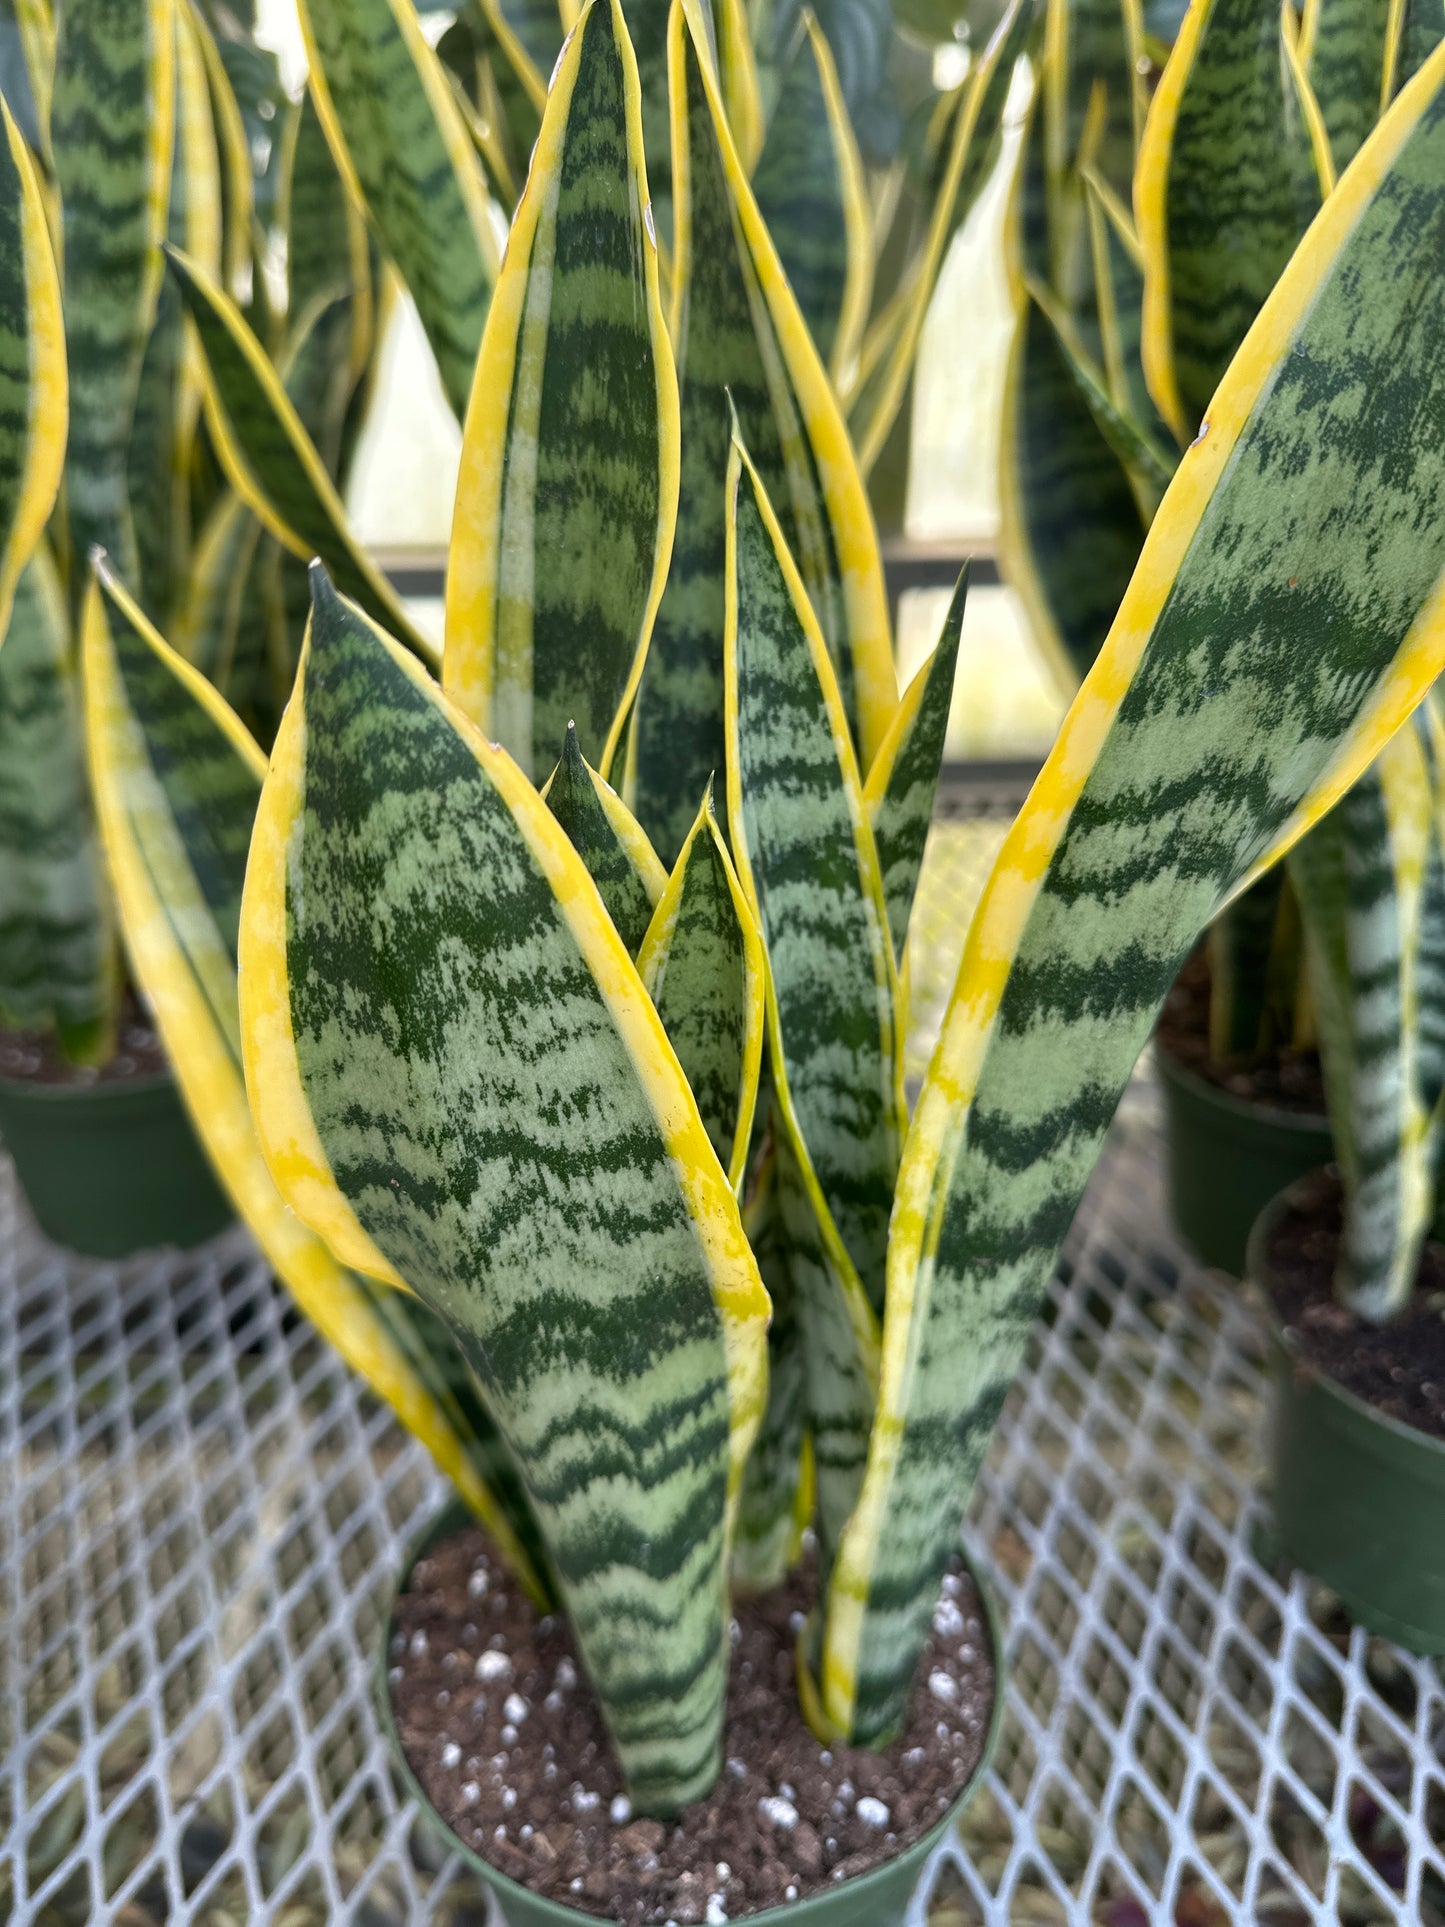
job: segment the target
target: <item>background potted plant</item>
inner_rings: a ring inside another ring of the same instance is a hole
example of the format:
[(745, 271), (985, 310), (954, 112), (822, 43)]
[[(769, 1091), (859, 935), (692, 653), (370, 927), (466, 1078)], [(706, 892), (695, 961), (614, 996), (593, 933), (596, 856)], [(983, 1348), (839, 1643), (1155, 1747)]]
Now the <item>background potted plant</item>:
[(1419, 1652), (1445, 1651), (1445, 1567), (1438, 1526), (1445, 1485), (1445, 1253), (1437, 1242), (1442, 1115), (1441, 988), (1445, 957), (1445, 870), (1442, 866), (1442, 720), (1434, 693), (1414, 720), (1289, 859), (1311, 962), (1337, 1166), (1295, 1182), (1262, 1212), (1250, 1243), (1250, 1269), (1270, 1309), (1277, 1364), (1271, 1439), (1271, 1480), (1278, 1537), (1289, 1556), (1331, 1585), (1363, 1624)]

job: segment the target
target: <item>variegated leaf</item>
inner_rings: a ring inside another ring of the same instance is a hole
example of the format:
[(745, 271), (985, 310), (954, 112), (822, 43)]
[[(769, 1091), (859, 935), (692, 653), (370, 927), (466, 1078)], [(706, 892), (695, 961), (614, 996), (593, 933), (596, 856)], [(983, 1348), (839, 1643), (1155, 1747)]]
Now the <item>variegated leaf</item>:
[(736, 1193), (742, 1195), (759, 1085), (764, 1023), (764, 961), (759, 934), (716, 819), (710, 784), (697, 818), (658, 903), (637, 957), (639, 971), (692, 1091), (710, 1139)]
[(445, 683), (453, 698), (535, 777), (551, 766), (568, 720), (575, 719), (583, 753), (608, 776), (666, 575), (677, 505), (679, 432), (676, 381), (658, 292), (656, 247), (649, 223), (636, 64), (617, 0), (589, 0), (557, 72), (488, 322), (466, 427), (448, 569)]
[(1279, 924), (1285, 872), (1277, 865), (1231, 903), (1209, 928), (1208, 941), (1210, 972), (1209, 1048), (1211, 1057), (1219, 1066), (1254, 1062), (1269, 1042), (1271, 972), (1270, 961)]
[(614, 791), (592, 770), (581, 754), (575, 725), (568, 723), (561, 758), (541, 794), (582, 859), (630, 956), (636, 958), (668, 878), (644, 833)]
[(20, 576), (0, 663), (0, 1022), (13, 1027), (55, 1031), (64, 1053), (77, 1062), (104, 1063), (112, 1054), (118, 978), (108, 898), (87, 788), (65, 594), (47, 547), (42, 543)]
[(499, 265), (482, 167), (440, 61), (424, 37), (410, 0), (304, 0), (299, 9), (311, 67), (309, 86), (335, 161), (357, 202), (365, 206), (382, 246), (411, 292), (437, 362), (444, 390), (459, 418), (466, 411), (478, 350)]
[(1013, 1380), (1052, 1265), (1120, 1094), (1180, 961), (1224, 903), (1266, 870), (1367, 767), (1445, 665), (1445, 317), (1445, 49), (1410, 84), (1330, 199), (1261, 312), (1211, 405), (1209, 432), (1188, 452), (1154, 523), (1116, 623), (997, 862), (971, 926), (950, 1010), (909, 1131), (893, 1214), (879, 1410), (863, 1494), (846, 1533), (829, 1598), (823, 1699), (834, 1724), (865, 1739), (894, 1730), (904, 1706), (930, 1608), (994, 1419)]
[(20, 573), (35, 552), (56, 497), (63, 465), (67, 426), (67, 373), (59, 281), (35, 166), (9, 110), (0, 102), (4, 123), (0, 151), (0, 449), (0, 639), (3, 643)]
[(751, 185), (793, 292), (819, 352), (836, 381), (856, 357), (871, 296), (873, 265), (871, 228), (862, 163), (844, 105), (831, 53), (816, 20), (809, 15), (788, 64)]
[(136, 554), (129, 516), (126, 453), (146, 340), (154, 315), (162, 268), (157, 248), (165, 236), (174, 128), (174, 0), (69, 0), (59, 14), (52, 114), (52, 138), (62, 215), (65, 342), (70, 384), (70, 420), (64, 467), (76, 592), (92, 544), (108, 549), (133, 580)]
[(729, 594), (725, 638), (728, 826), (737, 867), (768, 957), (769, 1019), (773, 1077), (836, 1262), (879, 1313), (894, 1174), (905, 1121), (895, 1007), (896, 980), (877, 854), (837, 685), (819, 627), (760, 480), (735, 440), (727, 480)]
[(550, 1581), (527, 1502), (446, 1327), (412, 1296), (343, 1269), (285, 1205), (266, 1170), (247, 1106), (241, 1061), (236, 956), (243, 878), (266, 762), (239, 720), (198, 673), (172, 652), (130, 599), (104, 571), (88, 597), (84, 626), (86, 723), (90, 770), (131, 963), (158, 1023), (185, 1102), (215, 1168), (262, 1249), (311, 1321), (419, 1438), (485, 1524), (535, 1600), (548, 1604)]
[(798, 1533), (807, 1407), (804, 1344), (770, 1160), (757, 1197), (749, 1203), (744, 1221), (773, 1310), (768, 1333), (768, 1397), (758, 1434), (744, 1471), (730, 1577), (734, 1595), (749, 1596), (773, 1591), (785, 1580)]
[(628, 770), (637, 812), (665, 861), (675, 860), (708, 777), (721, 766), (722, 631), (725, 594), (725, 507), (719, 479), (726, 473), (730, 402), (775, 502), (828, 643), (862, 763), (870, 763), (897, 703), (883, 577), (869, 508), (834, 395), (747, 182), (724, 112), (704, 24), (692, 0), (677, 0), (668, 26), (674, 134), (675, 241), (672, 284), (672, 329), (681, 385), (683, 472), (676, 543), (634, 713)]
[(938, 644), (907, 689), (865, 786), (865, 802), (874, 836), (894, 954), (900, 966), (932, 816), (943, 757), (968, 586), (967, 565), (958, 579)]
[(458, 1335), (527, 1486), (584, 1656), (638, 1805), (665, 1812), (706, 1790), (717, 1770), (726, 1664), (725, 1577), (736, 1492), (762, 1405), (767, 1303), (734, 1200), (654, 1010), (576, 851), (514, 762), (471, 726), (410, 657), (334, 596), (318, 568), (309, 644), (261, 800), (242, 908), (241, 981), (247, 1076), (263, 1150), (284, 1197), (344, 1260), (404, 1278)]
[(201, 342), (207, 369), (207, 409), (212, 443), (235, 491), (278, 540), (304, 562), (319, 554), (334, 569), (345, 588), (430, 664), (436, 662), (436, 650), (407, 616), (394, 592), (351, 532), (341, 500), (274, 367), (233, 302), (201, 266), (170, 246), (165, 253)]
[(1445, 36), (1445, 7), (1435, 5), (1433, 0), (1392, 0), (1389, 12), (1385, 53), (1385, 78), (1390, 100), (1419, 69)]
[(1143, 363), (1155, 402), (1183, 445), (1191, 439), (1231, 358), (1319, 205), (1320, 190), (1307, 140), (1284, 110), (1280, 10), (1275, 0), (1200, 0), (1190, 8), (1150, 109), (1135, 186), (1140, 238), (1145, 258)]
[(1300, 39), (1304, 65), (1326, 125), (1336, 172), (1342, 171), (1353, 158), (1390, 98), (1390, 80), (1386, 72), (1386, 47), (1389, 36), (1391, 0), (1306, 0)]

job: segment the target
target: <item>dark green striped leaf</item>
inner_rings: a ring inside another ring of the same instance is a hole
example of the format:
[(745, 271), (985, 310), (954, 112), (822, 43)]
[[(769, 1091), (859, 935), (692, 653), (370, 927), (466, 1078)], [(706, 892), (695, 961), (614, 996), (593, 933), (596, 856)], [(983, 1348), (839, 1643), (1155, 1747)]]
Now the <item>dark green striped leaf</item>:
[(949, 1015), (909, 1131), (893, 1213), (879, 1410), (865, 1487), (843, 1543), (829, 1600), (823, 1691), (832, 1721), (866, 1739), (894, 1729), (903, 1709), (936, 1589), (993, 1422), (1016, 1372), (1053, 1263), (1111, 1116), (1168, 987), (1203, 927), (1331, 806), (1406, 718), (1445, 664), (1439, 585), (1445, 557), (1445, 51), (1412, 82), (1321, 212), (1307, 248), (1294, 257), (1213, 400), (1208, 433), (1188, 452), (1154, 523), (1114, 629), (999, 857), (971, 926)]
[(574, 724), (568, 724), (561, 758), (541, 794), (582, 859), (629, 954), (635, 958), (646, 935), (667, 877), (645, 836), (617, 795), (598, 777), (582, 756)]
[(108, 900), (85, 777), (78, 695), (71, 663), (64, 593), (47, 549), (42, 545), (19, 577), (5, 644), (0, 650), (0, 1022), (13, 1027), (56, 1032), (64, 1052), (76, 1062), (105, 1062), (111, 1055), (118, 978)]
[(310, 89), (337, 165), (367, 210), (379, 241), (413, 296), (448, 398), (460, 418), (466, 410), (477, 353), (499, 264), (481, 165), (440, 61), (426, 41), (409, 0), (303, 0), (300, 11), (310, 58)]
[(237, 979), (237, 938), (246, 861), (266, 763), (237, 718), (199, 675), (171, 651), (113, 579), (104, 573), (86, 605), (85, 692), (91, 770), (131, 963), (156, 1017), (195, 1127), (229, 1193), (304, 1312), (425, 1445), (489, 1528), (535, 1598), (550, 1603), (545, 1557), (525, 1495), (450, 1333), (416, 1298), (340, 1267), (286, 1207), (267, 1172), (251, 1122), (242, 1074)]
[(202, 268), (174, 247), (164, 250), (205, 354), (208, 377), (207, 403), (212, 442), (232, 485), (254, 514), (303, 562), (319, 555), (333, 567), (344, 587), (425, 660), (434, 664), (437, 652), (407, 616), (394, 592), (350, 531), (340, 498), (277, 373), (234, 303)]
[(808, 18), (788, 63), (751, 186), (819, 354), (836, 378), (856, 354), (872, 290), (871, 232), (861, 164), (827, 43), (814, 19)]
[(657, 906), (637, 959), (639, 971), (678, 1058), (712, 1143), (735, 1191), (741, 1194), (759, 1084), (764, 1018), (764, 962), (759, 935), (716, 819), (710, 784), (697, 818)]
[(1183, 445), (1192, 438), (1226, 367), (1319, 205), (1320, 191), (1306, 135), (1285, 105), (1279, 6), (1272, 0), (1200, 0), (1189, 12), (1150, 110), (1139, 162), (1136, 201), (1145, 260), (1144, 363), (1156, 403)]
[(1389, 0), (1306, 0), (1301, 38), (1305, 69), (1323, 115), (1337, 173), (1346, 168), (1373, 127), (1388, 97), (1385, 65), (1391, 8)]
[(267, 1162), (290, 1203), (338, 1252), (403, 1277), (457, 1334), (523, 1477), (636, 1802), (666, 1812), (705, 1791), (717, 1769), (726, 1665), (725, 1590), (730, 1514), (762, 1405), (766, 1301), (731, 1193), (654, 1011), (576, 852), (509, 756), (485, 743), (413, 661), (333, 595), (318, 569), (309, 650), (271, 762), (248, 869), (240, 956), (248, 1073)]
[[(784, 1582), (799, 1532), (798, 1518), (807, 1408), (803, 1337), (771, 1164), (759, 1195), (749, 1206), (744, 1221), (773, 1310), (768, 1333), (768, 1398), (759, 1431), (744, 1472), (730, 1576), (733, 1593), (744, 1597), (772, 1591)], [(809, 1226), (809, 1235), (816, 1244), (816, 1225)]]
[(1419, 69), (1445, 36), (1445, 8), (1435, 0), (1393, 0), (1386, 43), (1385, 66), (1391, 99)]
[(892, 728), (869, 775), (864, 795), (875, 840), (894, 953), (900, 965), (933, 810), (943, 757), (968, 586), (967, 565), (958, 579), (938, 645), (905, 692)]
[(635, 62), (616, 0), (594, 0), (585, 10), (557, 73), (490, 316), (466, 427), (448, 573), (445, 679), (449, 693), (534, 776), (550, 767), (569, 720), (575, 719), (582, 752), (608, 776), (666, 572), (677, 500), (678, 424), (675, 376), (658, 294), (656, 247), (649, 227)]
[(904, 1117), (895, 1008), (896, 985), (878, 858), (832, 668), (817, 623), (761, 482), (735, 440), (728, 467), (728, 561), (731, 580), (726, 635), (728, 822), (735, 860), (768, 956), (771, 1068), (804, 1170), (812, 1181), (833, 1260), (881, 1311), (888, 1221)]
[(1271, 959), (1281, 915), (1285, 871), (1278, 865), (1226, 908), (1209, 929), (1210, 996), (1209, 1055), (1220, 1065), (1253, 1063), (1271, 1040), (1268, 1025), (1271, 1013)]
[(70, 423), (65, 465), (66, 499), (78, 582), (93, 544), (108, 550), (132, 580), (136, 564), (128, 501), (126, 447), (161, 276), (158, 246), (165, 236), (174, 126), (174, 0), (70, 0), (59, 10), (51, 134), (62, 213), (65, 340), (70, 382)]

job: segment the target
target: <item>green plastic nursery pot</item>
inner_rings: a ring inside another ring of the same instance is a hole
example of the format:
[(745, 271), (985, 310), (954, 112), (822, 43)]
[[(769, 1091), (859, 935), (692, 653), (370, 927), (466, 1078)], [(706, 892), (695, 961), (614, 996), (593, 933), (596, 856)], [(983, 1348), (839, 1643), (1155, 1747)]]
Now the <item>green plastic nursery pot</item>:
[[(980, 1762), (952, 1808), (927, 1835), (889, 1861), (866, 1874), (799, 1901), (735, 1919), (752, 1927), (902, 1927), (924, 1864), (981, 1783), (994, 1752), (1002, 1716), (1004, 1680), (1003, 1642), (993, 1597), (982, 1578), (970, 1563), (968, 1567), (979, 1593), (996, 1669), (994, 1705)], [(449, 1848), (489, 1885), (509, 1927), (599, 1927), (603, 1918), (541, 1897), (496, 1870), (454, 1834), (432, 1806), (404, 1755), (395, 1726), (387, 1677), (395, 1596), (407, 1590), (414, 1566), (438, 1543), (472, 1518), (460, 1501), (453, 1498), (415, 1540), (387, 1610), (376, 1676), (376, 1689), (382, 1726), (401, 1780), (417, 1805), (446, 1839)]]
[(1248, 1274), (1262, 1289), (1270, 1319), (1274, 1387), (1269, 1442), (1276, 1532), (1280, 1548), (1292, 1562), (1328, 1585), (1358, 1623), (1420, 1655), (1445, 1654), (1445, 1444), (1382, 1414), (1326, 1376), (1305, 1366), (1275, 1313), (1265, 1257), (1275, 1226), (1297, 1187), (1292, 1186), (1263, 1209), (1249, 1239)]
[(152, 1245), (192, 1246), (218, 1233), (235, 1215), (195, 1135), (174, 1082), (166, 1076), (85, 1087), (49, 1085), (27, 1080), (0, 1079), (0, 1137), (14, 1160), (21, 1187), (41, 1229), (52, 1241), (87, 1255), (115, 1260)]
[(1175, 1227), (1204, 1262), (1238, 1276), (1243, 1272), (1251, 1229), (1262, 1210), (1281, 1190), (1333, 1158), (1330, 1124), (1324, 1116), (1292, 1112), (1236, 1098), (1184, 1067), (1164, 1048), (1156, 1047), (1155, 1055), (1164, 1094), (1167, 1196)]

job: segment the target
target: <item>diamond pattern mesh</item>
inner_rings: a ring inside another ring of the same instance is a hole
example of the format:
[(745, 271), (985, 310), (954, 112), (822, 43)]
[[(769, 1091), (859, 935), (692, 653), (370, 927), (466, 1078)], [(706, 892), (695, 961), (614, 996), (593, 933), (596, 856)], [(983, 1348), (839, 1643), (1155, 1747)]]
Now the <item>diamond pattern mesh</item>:
[[(395, 1793), (370, 1706), (371, 1674), (389, 1576), (442, 1491), (429, 1463), (299, 1320), (239, 1229), (194, 1255), (154, 1254), (121, 1266), (84, 1263), (41, 1244), (0, 1162), (0, 1912), (19, 1923), (160, 1923), (483, 1927), (487, 1904)], [(1192, 1267), (1170, 1240), (1158, 1195), (1153, 1091), (1143, 1079), (1127, 1097), (1003, 1420), (968, 1526), (1005, 1607), (1012, 1653), (1007, 1715), (993, 1774), (937, 1868), (932, 1921), (1198, 1927), (1254, 1922), (1445, 1927), (1445, 1686), (1437, 1670), (1351, 1628), (1325, 1592), (1273, 1566), (1253, 1481), (1264, 1406), (1259, 1333), (1242, 1289)], [(968, 904), (1003, 825), (951, 822), (934, 832), (915, 985), (920, 1072)]]

